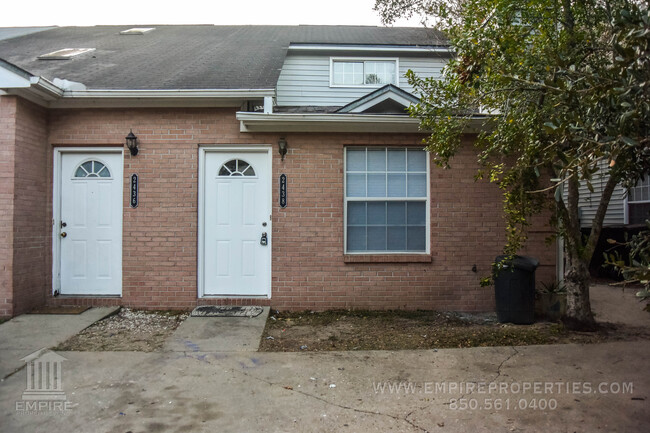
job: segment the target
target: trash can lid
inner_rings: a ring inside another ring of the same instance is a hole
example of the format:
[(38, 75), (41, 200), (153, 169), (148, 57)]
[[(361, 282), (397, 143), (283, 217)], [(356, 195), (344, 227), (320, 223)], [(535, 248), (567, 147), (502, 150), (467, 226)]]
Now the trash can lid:
[(539, 265), (539, 260), (531, 257), (523, 256), (516, 255), (512, 260), (506, 260), (511, 256), (504, 255), (500, 255), (495, 258), (495, 263), (500, 263), (505, 261), (505, 266), (511, 266), (516, 269), (521, 269), (530, 272), (534, 272)]

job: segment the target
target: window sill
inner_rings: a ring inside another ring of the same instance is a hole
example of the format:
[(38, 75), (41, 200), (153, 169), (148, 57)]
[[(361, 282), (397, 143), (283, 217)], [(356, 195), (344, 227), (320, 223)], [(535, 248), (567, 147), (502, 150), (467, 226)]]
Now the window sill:
[(344, 263), (428, 263), (432, 262), (432, 258), (431, 254), (344, 254)]

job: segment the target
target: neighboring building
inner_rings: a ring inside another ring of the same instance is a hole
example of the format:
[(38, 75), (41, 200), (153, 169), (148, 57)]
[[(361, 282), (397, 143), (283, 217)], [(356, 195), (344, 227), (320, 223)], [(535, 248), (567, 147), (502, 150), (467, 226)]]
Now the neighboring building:
[[(624, 257), (628, 257), (629, 251), (621, 246), (614, 247), (609, 241), (613, 239), (621, 243), (625, 242), (644, 228), (646, 220), (650, 219), (650, 176), (646, 176), (633, 187), (628, 190), (619, 184), (615, 187), (606, 212), (600, 237), (590, 264), (590, 272), (592, 276), (597, 277), (621, 279), (619, 272), (610, 266), (604, 266), (604, 252), (609, 254), (617, 251)], [(579, 203), (580, 223), (582, 231), (586, 236), (590, 233), (593, 220), (598, 208), (603, 190), (609, 177), (607, 165), (602, 163), (599, 171), (593, 177), (590, 190), (586, 182), (582, 181), (579, 188)], [(566, 187), (563, 192), (565, 197), (567, 193)]]
[[(12, 316), (43, 304), (122, 305), (143, 308), (188, 308), (201, 304), (267, 304), (279, 309), (394, 308), (481, 311), (494, 309), (493, 289), (478, 286), (504, 242), (501, 193), (495, 185), (472, 180), (476, 169), (470, 132), (465, 137), (466, 148), (453, 160), (451, 171), (434, 167), (423, 147), (418, 121), (407, 116), (405, 107), (420, 100), (403, 76), (410, 69), (423, 76), (436, 77), (450, 55), (442, 35), (430, 29), (321, 26), (160, 26), (132, 29), (122, 26), (51, 28), (0, 40), (0, 178), (0, 251), (0, 316)], [(532, 232), (529, 253), (542, 261), (536, 279), (550, 282), (555, 273), (555, 248), (543, 244), (549, 230), (542, 223)], [(133, 156), (124, 143), (130, 131), (137, 137), (138, 153)]]
[[(650, 217), (650, 176), (646, 176), (633, 187), (628, 190), (620, 185), (615, 186), (603, 223), (603, 227), (618, 227), (632, 225), (643, 225)], [(585, 229), (590, 228), (600, 202), (600, 198), (608, 178), (606, 167), (601, 174), (596, 174), (592, 182), (593, 191), (589, 190), (585, 182), (581, 183), (579, 204), (581, 227)]]

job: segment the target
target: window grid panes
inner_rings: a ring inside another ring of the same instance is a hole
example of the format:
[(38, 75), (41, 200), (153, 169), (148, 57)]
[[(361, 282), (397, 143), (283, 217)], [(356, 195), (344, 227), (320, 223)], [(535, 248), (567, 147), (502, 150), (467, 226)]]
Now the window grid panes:
[(394, 84), (395, 76), (395, 62), (377, 61), (366, 61), (364, 71), (365, 84), (370, 85), (377, 85)]
[(333, 60), (332, 85), (355, 86), (380, 86), (388, 84), (392, 84), (396, 85), (396, 60), (369, 60), (365, 61), (357, 60)]
[(645, 202), (650, 201), (650, 176), (646, 176), (638, 182), (636, 186), (630, 188), (628, 198), (628, 202)]
[(334, 62), (334, 83), (341, 85), (362, 85), (364, 77), (363, 69), (363, 62)]
[(243, 160), (238, 159), (234, 159), (227, 162), (221, 167), (219, 171), (218, 176), (224, 177), (239, 176), (255, 176), (255, 172), (252, 166)]
[(102, 163), (98, 161), (93, 160), (87, 161), (78, 166), (75, 172), (74, 178), (107, 178), (111, 176), (109, 169)]
[(421, 253), (426, 252), (427, 218), (427, 156), (426, 151), (411, 149), (346, 148), (346, 230), (347, 236), (346, 251), (353, 253), (379, 253), (408, 252)]
[(650, 176), (647, 175), (637, 183), (637, 185), (629, 189), (628, 196), (628, 218), (630, 224), (644, 224), (647, 219), (650, 219)]

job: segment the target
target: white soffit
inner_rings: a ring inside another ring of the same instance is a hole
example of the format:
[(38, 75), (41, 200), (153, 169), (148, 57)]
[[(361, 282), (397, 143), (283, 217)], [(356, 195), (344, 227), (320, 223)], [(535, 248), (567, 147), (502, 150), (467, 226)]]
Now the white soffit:
[[(359, 132), (382, 133), (431, 133), (420, 129), (420, 120), (402, 115), (378, 114), (350, 114), (334, 113), (320, 114), (279, 113), (267, 114), (261, 113), (237, 112), (236, 117), (240, 122), (240, 132)], [(477, 133), (485, 128), (485, 121), (491, 116), (477, 115), (472, 118), (466, 126), (465, 133)]]
[(419, 120), (402, 115), (356, 114), (338, 114), (334, 113), (320, 114), (274, 113), (272, 114), (239, 112), (235, 115), (240, 122), (240, 132), (360, 132), (399, 133), (419, 133)]

